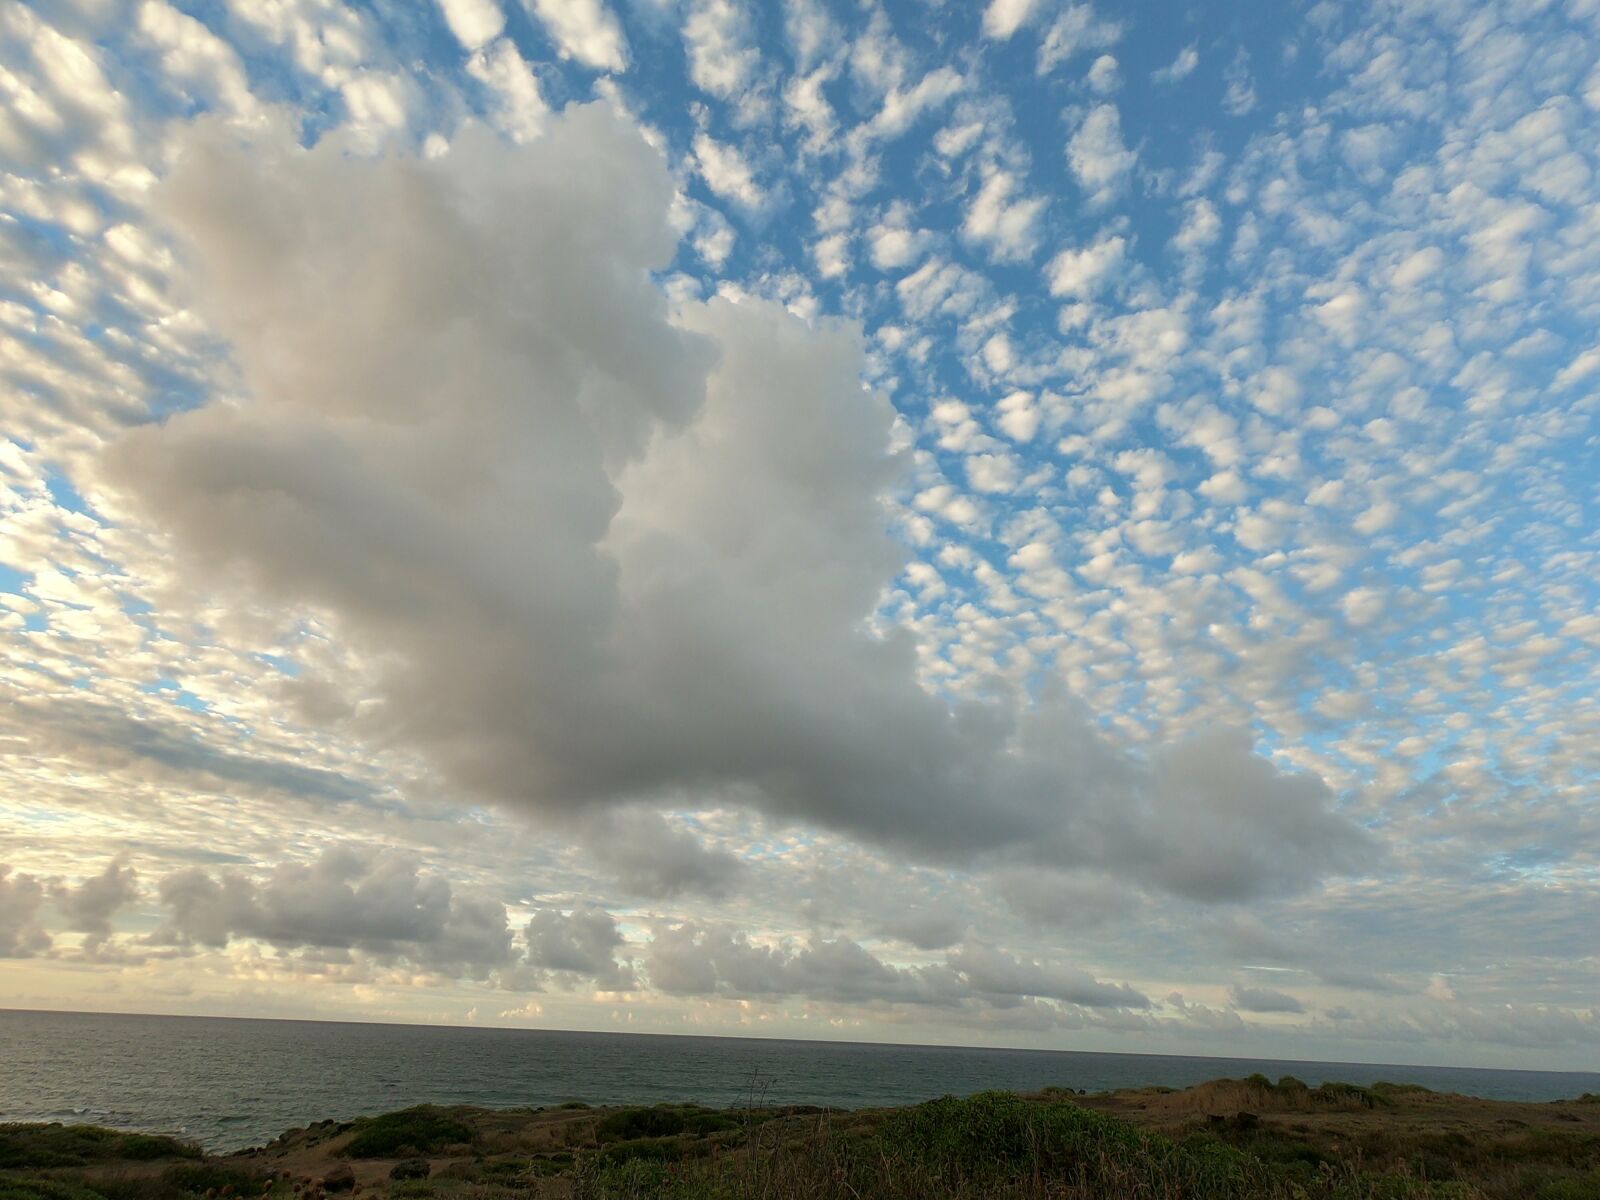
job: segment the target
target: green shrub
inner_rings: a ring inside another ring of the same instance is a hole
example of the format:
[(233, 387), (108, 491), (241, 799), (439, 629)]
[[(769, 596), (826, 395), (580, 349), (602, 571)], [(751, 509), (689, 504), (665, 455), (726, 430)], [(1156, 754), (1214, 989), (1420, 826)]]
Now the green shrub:
[(0, 1178), (0, 1200), (102, 1200), (96, 1193), (78, 1185), (51, 1179), (27, 1178)]
[(147, 1161), (167, 1157), (195, 1158), (201, 1154), (197, 1146), (170, 1137), (123, 1132), (92, 1125), (68, 1125), (48, 1124), (0, 1124), (0, 1169), (49, 1169), (87, 1165), (91, 1163), (119, 1160)]
[(355, 1122), (356, 1132), (345, 1148), (345, 1153), (356, 1158), (413, 1157), (441, 1150), (452, 1145), (473, 1142), (474, 1134), (470, 1127), (444, 1110), (431, 1106), (418, 1106), (371, 1118), (364, 1118)]
[(595, 1136), (600, 1142), (680, 1136), (704, 1137), (709, 1134), (739, 1128), (741, 1121), (732, 1114), (690, 1106), (674, 1106), (662, 1105), (648, 1108), (628, 1108), (611, 1113), (600, 1119), (595, 1128)]

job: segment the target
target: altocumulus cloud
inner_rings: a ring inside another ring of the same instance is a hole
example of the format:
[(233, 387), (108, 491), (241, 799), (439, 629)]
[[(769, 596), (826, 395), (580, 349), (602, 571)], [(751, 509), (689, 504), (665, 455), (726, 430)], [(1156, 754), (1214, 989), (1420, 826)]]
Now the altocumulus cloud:
[[(306, 150), (283, 128), (266, 126), (248, 146), (212, 123), (192, 127), (157, 206), (185, 249), (195, 307), (231, 345), (245, 399), (214, 402), (130, 432), (107, 455), (112, 505), (149, 514), (209, 585), (315, 611), (378, 671), (376, 701), (350, 707), (353, 734), (418, 747), (460, 789), (604, 837), (607, 809), (716, 804), (758, 811), (781, 823), (820, 826), (930, 860), (1092, 866), (1148, 887), (1213, 901), (1291, 890), (1364, 865), (1371, 839), (1333, 810), (1330, 790), (1314, 776), (1284, 772), (1229, 735), (1140, 756), (1107, 741), (1068, 699), (1048, 695), (951, 702), (920, 687), (910, 634), (871, 632), (871, 616), (904, 560), (884, 512), (906, 466), (891, 449), (892, 407), (860, 385), (864, 356), (854, 327), (802, 321), (769, 301), (669, 302), (654, 277), (673, 262), (672, 181), (660, 155), (608, 108), (570, 108), (540, 141), (516, 149), (470, 127), (436, 158), (362, 157), (331, 137)], [(204, 925), (238, 899), (223, 884), (196, 879), (186, 936), (214, 941), (228, 930)], [(729, 870), (678, 847), (684, 865), (640, 886), (664, 894)], [(239, 899), (236, 925), (272, 941), (271, 890)], [(482, 965), (495, 948), (448, 952)], [(449, 907), (400, 910), (448, 922)], [(396, 929), (396, 941), (432, 945), (417, 930)]]

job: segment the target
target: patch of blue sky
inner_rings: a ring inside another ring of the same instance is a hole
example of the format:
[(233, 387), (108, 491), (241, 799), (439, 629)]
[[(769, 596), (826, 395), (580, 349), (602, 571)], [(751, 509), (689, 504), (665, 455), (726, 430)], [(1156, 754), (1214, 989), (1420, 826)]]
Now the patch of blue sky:
[(257, 652), (254, 657), (271, 666), (280, 673), (291, 678), (298, 678), (303, 674), (303, 669), (299, 663), (292, 658), (281, 655), (263, 652)]
[(204, 714), (212, 711), (209, 704), (174, 680), (164, 677), (154, 681), (138, 685), (139, 690), (147, 694), (160, 696), (177, 705), (194, 712)]

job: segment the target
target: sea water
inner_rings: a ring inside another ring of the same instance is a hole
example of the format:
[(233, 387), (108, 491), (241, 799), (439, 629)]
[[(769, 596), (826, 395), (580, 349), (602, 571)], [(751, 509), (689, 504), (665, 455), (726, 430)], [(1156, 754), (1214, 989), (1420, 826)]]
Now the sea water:
[(218, 1018), (0, 1011), (0, 1121), (92, 1122), (123, 1129), (178, 1134), (215, 1151), (264, 1144), (289, 1127), (431, 1103), (505, 1107), (550, 1105), (577, 1098), (597, 1105), (693, 1101), (718, 1107), (758, 1103), (859, 1107), (898, 1104), (989, 1089), (1034, 1090), (1051, 1085), (1094, 1091), (1152, 1085), (1184, 1086), (1220, 1077), (1293, 1075), (1313, 1085), (1332, 1078), (1363, 1085), (1383, 1078), (1489, 1098), (1540, 1101), (1600, 1091), (1600, 1074), (806, 1041)]

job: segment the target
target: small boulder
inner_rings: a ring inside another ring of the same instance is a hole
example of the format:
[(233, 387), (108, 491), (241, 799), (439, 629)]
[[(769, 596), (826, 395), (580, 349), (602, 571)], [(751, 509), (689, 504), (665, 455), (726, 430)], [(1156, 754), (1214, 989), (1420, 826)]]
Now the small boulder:
[(427, 1179), (431, 1173), (431, 1165), (428, 1159), (422, 1158), (411, 1158), (397, 1162), (391, 1169), (389, 1179), (396, 1180)]
[(355, 1185), (354, 1171), (348, 1164), (341, 1164), (328, 1172), (321, 1181), (322, 1188), (329, 1193), (343, 1192), (352, 1190)]

